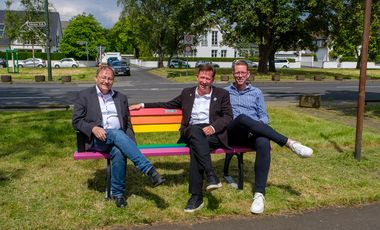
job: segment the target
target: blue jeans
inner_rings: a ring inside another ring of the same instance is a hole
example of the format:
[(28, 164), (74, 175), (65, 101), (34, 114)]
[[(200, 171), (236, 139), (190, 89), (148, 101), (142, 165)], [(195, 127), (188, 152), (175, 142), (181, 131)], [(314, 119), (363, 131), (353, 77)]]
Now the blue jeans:
[(126, 173), (126, 163), (127, 159), (130, 159), (138, 169), (140, 171), (144, 174), (147, 174), (149, 170), (153, 167), (152, 165), (141, 152), (138, 148), (133, 140), (127, 136), (123, 130), (110, 129), (106, 129), (106, 141), (104, 142), (97, 139), (94, 139), (93, 145), (91, 149), (99, 151), (109, 151), (111, 155), (111, 190), (112, 196), (119, 196), (124, 194), (126, 185), (125, 181)]

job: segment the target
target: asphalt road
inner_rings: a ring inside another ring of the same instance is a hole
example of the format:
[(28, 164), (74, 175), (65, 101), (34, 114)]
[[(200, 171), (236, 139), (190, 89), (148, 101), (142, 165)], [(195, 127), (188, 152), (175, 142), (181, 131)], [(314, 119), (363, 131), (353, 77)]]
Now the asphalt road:
[[(345, 208), (326, 208), (295, 215), (269, 216), (262, 216), (252, 215), (252, 217), (236, 218), (228, 218), (211, 220), (203, 222), (195, 223), (167, 224), (162, 224), (141, 226), (127, 229), (154, 230), (232, 230), (246, 230), (250, 229), (263, 230), (376, 230), (380, 229), (380, 203), (372, 203), (374, 204)], [(110, 228), (120, 230), (125, 228), (120, 227)]]
[[(92, 83), (86, 84), (67, 83), (63, 84), (57, 84), (45, 82), (41, 84), (36, 83), (30, 84), (13, 83), (15, 84), (3, 83), (0, 84), (0, 108), (15, 106), (45, 106), (61, 104), (62, 105), (72, 105), (76, 92), (82, 89), (93, 85)], [(253, 84), (262, 90), (267, 101), (280, 101), (297, 102), (299, 96), (305, 94), (321, 94), (322, 101), (341, 101), (356, 102), (358, 93), (358, 81), (348, 81), (299, 82), (287, 82), (283, 81), (277, 82), (254, 82)], [(171, 99), (178, 95), (183, 88), (195, 85), (195, 78), (193, 83), (174, 83), (148, 73), (144, 69), (138, 68), (132, 68), (132, 77), (117, 77), (117, 82), (114, 83), (114, 88), (128, 95), (130, 103), (145, 102), (166, 101)], [(380, 98), (380, 81), (368, 80), (366, 88), (366, 98), (371, 99)], [(227, 83), (219, 82), (214, 84), (221, 87), (227, 86)]]

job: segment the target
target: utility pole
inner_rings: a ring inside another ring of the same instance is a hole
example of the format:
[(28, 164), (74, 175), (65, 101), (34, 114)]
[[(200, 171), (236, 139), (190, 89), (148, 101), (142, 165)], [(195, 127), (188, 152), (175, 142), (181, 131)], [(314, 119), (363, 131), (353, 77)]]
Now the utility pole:
[(47, 59), (48, 77), (48, 81), (52, 81), (52, 72), (51, 61), (50, 38), (50, 26), (49, 19), (48, 0), (45, 0), (45, 8), (46, 26), (46, 47)]
[(360, 82), (359, 83), (358, 105), (357, 116), (356, 133), (355, 152), (355, 156), (356, 160), (360, 161), (361, 157), (361, 150), (362, 138), (363, 124), (365, 104), (365, 93), (366, 75), (368, 56), (368, 48), (370, 29), (370, 22), (371, 14), (372, 0), (366, 0), (365, 3), (364, 27), (363, 32), (363, 39), (361, 57)]

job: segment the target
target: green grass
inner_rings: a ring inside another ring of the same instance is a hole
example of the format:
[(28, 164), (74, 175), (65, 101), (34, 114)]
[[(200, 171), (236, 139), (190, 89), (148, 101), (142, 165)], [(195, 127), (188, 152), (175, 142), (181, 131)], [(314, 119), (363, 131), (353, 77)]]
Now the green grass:
[[(118, 225), (127, 226), (160, 222), (182, 222), (226, 216), (251, 216), (249, 209), (252, 199), (252, 187), (254, 154), (245, 154), (245, 186), (243, 191), (237, 191), (224, 184), (223, 188), (205, 196), (205, 208), (195, 214), (187, 214), (182, 211), (189, 196), (187, 192), (188, 182), (188, 156), (156, 157), (149, 158), (157, 168), (168, 179), (166, 184), (156, 188), (151, 188), (147, 177), (140, 174), (129, 161), (127, 172), (127, 187), (128, 207), (124, 209), (117, 209), (113, 202), (104, 200), (105, 180), (105, 160), (73, 161), (72, 154), (75, 148), (75, 135), (71, 125), (71, 111), (41, 111), (37, 112), (1, 112), (0, 119), (0, 203), (1, 210), (0, 219), (2, 229), (92, 229)], [(300, 159), (285, 148), (272, 144), (272, 161), (267, 190), (265, 215), (275, 215), (301, 212), (306, 210), (329, 206), (344, 206), (380, 200), (380, 135), (370, 132), (363, 132), (362, 161), (356, 161), (353, 156), (355, 141), (355, 129), (345, 125), (301, 113), (286, 108), (269, 108), (273, 128), (312, 147), (316, 151), (311, 159)], [(154, 136), (146, 134), (136, 136), (140, 144), (159, 142), (174, 143), (178, 137), (176, 133), (164, 134)], [(219, 176), (222, 176), (224, 157), (220, 155), (213, 155), (213, 163), (217, 170)], [(232, 161), (231, 173), (236, 175), (236, 161)]]
[[(331, 69), (309, 68), (302, 68), (298, 69), (278, 69), (276, 74), (280, 75), (281, 80), (288, 80), (296, 81), (295, 79), (297, 75), (305, 75), (305, 81), (314, 81), (314, 76), (319, 75), (325, 80), (335, 80), (335, 76), (340, 76), (344, 79), (350, 79), (355, 80), (359, 79), (360, 74), (360, 70), (352, 69)], [(179, 82), (194, 82), (195, 77), (198, 70), (193, 68), (187, 69), (177, 69), (161, 68), (159, 69), (155, 69), (149, 70), (154, 74)], [(216, 70), (216, 81), (220, 81), (221, 75), (229, 75), (229, 82), (233, 81), (231, 68), (221, 68)], [(256, 70), (251, 70), (251, 74), (255, 76), (255, 81), (271, 81), (271, 76), (276, 73), (259, 74)], [(367, 70), (367, 79), (380, 79), (380, 70), (369, 69), (371, 70)], [(174, 74), (174, 77), (168, 77), (168, 76)]]

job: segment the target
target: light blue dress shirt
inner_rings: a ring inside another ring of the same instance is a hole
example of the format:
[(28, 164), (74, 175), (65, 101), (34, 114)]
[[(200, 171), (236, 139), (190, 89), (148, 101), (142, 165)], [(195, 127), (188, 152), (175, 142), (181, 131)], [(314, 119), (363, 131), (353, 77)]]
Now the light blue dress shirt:
[(246, 88), (242, 91), (238, 91), (236, 87), (232, 84), (224, 88), (229, 92), (230, 96), (230, 100), (232, 107), (233, 113), (233, 117), (236, 118), (239, 114), (244, 114), (250, 117), (255, 120), (261, 121), (266, 124), (270, 123), (269, 122), (269, 118), (266, 109), (264, 98), (262, 91), (258, 88), (254, 87), (250, 84), (247, 84)]

